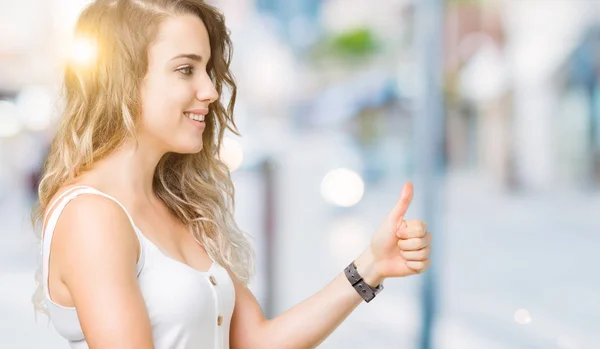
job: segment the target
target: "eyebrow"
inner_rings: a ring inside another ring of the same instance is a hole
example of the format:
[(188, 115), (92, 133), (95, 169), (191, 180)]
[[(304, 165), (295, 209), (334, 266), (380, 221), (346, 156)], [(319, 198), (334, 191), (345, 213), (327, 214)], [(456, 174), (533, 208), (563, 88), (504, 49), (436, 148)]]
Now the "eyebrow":
[(202, 56), (195, 54), (181, 54), (172, 58), (171, 60), (174, 60), (182, 58), (187, 58), (194, 61), (198, 61), (198, 62), (202, 61)]

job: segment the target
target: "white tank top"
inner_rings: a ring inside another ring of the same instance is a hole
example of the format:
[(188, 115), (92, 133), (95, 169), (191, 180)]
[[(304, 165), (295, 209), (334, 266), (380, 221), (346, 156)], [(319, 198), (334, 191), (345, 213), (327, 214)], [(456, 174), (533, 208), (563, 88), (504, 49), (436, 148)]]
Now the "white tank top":
[(201, 272), (168, 256), (142, 234), (123, 205), (116, 199), (91, 187), (80, 186), (71, 188), (63, 193), (49, 208), (48, 213), (57, 205), (47, 222), (42, 243), (42, 266), (44, 289), (51, 322), (61, 336), (68, 340), (72, 349), (88, 349), (75, 308), (62, 306), (53, 302), (49, 295), (48, 286), (49, 254), (54, 230), (61, 212), (71, 199), (82, 194), (91, 194), (100, 195), (116, 202), (126, 213), (139, 239), (141, 251), (137, 266), (137, 278), (148, 312), (151, 325), (154, 345), (155, 349), (194, 349), (203, 348), (228, 349), (230, 323), (235, 301), (235, 292), (233, 283), (227, 271), (214, 261), (207, 272)]

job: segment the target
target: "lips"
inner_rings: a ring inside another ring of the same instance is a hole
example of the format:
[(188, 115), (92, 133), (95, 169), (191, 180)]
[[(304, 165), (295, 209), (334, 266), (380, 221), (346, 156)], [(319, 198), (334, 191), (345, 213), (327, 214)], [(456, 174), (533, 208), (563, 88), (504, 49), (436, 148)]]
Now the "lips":
[(209, 111), (207, 108), (198, 108), (200, 109), (196, 109), (184, 111), (185, 114), (190, 114), (203, 115), (207, 115)]

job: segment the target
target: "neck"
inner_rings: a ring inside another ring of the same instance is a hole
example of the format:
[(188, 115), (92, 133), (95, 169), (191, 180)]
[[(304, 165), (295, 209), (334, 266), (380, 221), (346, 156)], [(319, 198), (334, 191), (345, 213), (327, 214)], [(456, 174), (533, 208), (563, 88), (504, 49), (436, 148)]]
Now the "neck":
[(141, 139), (138, 144), (133, 140), (128, 140), (106, 158), (98, 162), (94, 168), (94, 177), (96, 177), (97, 181), (121, 196), (138, 199), (143, 198), (149, 201), (153, 200), (153, 179), (156, 167), (165, 152), (143, 145)]

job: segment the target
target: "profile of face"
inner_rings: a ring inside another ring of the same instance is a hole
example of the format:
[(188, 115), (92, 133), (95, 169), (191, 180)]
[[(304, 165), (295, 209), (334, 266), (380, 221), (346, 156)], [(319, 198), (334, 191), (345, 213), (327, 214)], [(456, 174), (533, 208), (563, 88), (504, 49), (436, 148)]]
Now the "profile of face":
[(161, 151), (187, 154), (200, 152), (203, 143), (202, 136), (205, 127), (204, 118), (209, 110), (209, 105), (218, 99), (218, 94), (207, 71), (207, 64), (211, 56), (211, 51), (208, 32), (203, 22), (196, 15), (181, 15), (167, 18), (160, 24), (155, 40), (148, 48), (148, 68), (140, 89), (141, 107), (141, 116), (138, 131), (138, 137), (145, 139), (147, 143)]

